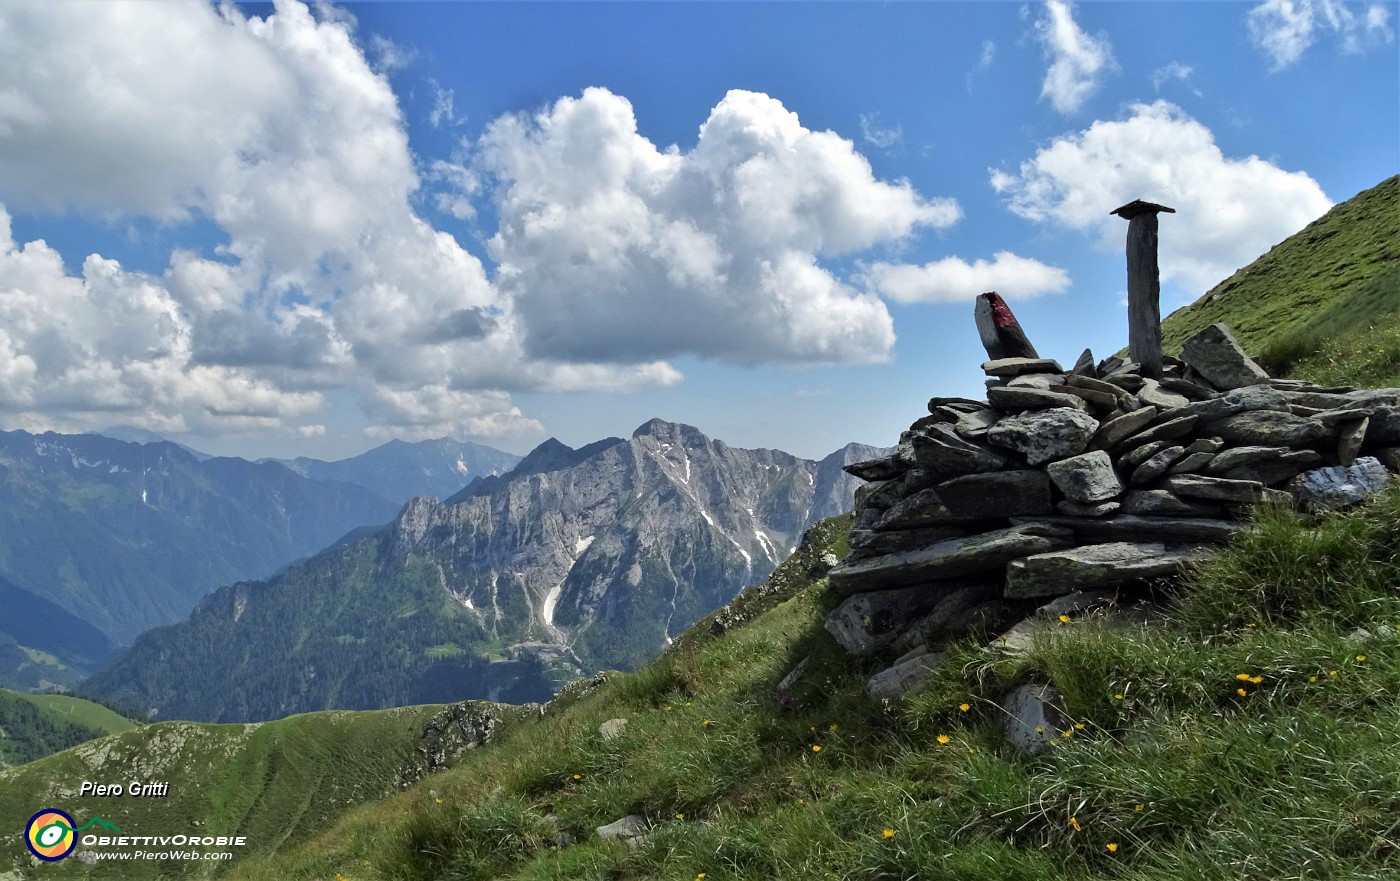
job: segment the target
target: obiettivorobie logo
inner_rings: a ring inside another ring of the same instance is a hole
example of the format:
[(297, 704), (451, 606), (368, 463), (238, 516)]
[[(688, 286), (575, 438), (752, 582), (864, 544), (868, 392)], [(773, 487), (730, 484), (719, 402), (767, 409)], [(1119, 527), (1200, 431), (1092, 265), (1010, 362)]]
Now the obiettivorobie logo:
[(99, 817), (94, 817), (81, 827), (76, 827), (74, 818), (60, 809), (44, 808), (31, 817), (25, 829), (25, 840), (29, 851), (41, 860), (53, 862), (63, 859), (72, 853), (78, 842), (77, 834), (95, 825), (120, 834), (120, 829), (113, 824)]

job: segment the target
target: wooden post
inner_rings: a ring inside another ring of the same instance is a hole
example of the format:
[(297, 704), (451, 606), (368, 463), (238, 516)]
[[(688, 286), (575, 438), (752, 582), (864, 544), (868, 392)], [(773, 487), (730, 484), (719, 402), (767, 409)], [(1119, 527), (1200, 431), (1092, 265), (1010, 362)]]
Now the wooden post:
[(1162, 376), (1163, 358), (1161, 339), (1160, 294), (1158, 255), (1158, 212), (1175, 213), (1175, 209), (1141, 200), (1135, 200), (1110, 212), (1129, 221), (1126, 243), (1130, 357), (1141, 366), (1141, 375), (1158, 379)]

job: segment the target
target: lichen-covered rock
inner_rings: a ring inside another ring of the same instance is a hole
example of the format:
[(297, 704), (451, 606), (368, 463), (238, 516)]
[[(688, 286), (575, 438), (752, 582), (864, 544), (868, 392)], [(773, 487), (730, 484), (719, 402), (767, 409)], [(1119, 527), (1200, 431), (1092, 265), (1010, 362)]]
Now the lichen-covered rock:
[(866, 686), (867, 693), (873, 698), (880, 700), (896, 701), (921, 690), (931, 682), (938, 667), (946, 657), (946, 652), (926, 651), (880, 672), (869, 679)]
[(1199, 475), (1175, 475), (1165, 479), (1164, 487), (1176, 495), (1239, 504), (1256, 504), (1266, 501), (1286, 501), (1287, 494), (1280, 495), (1255, 481), (1237, 480)]
[(987, 440), (992, 443), (1024, 454), (1031, 465), (1037, 465), (1083, 453), (1098, 426), (1098, 421), (1081, 409), (1058, 407), (1024, 413), (1003, 419), (988, 431)]
[(1084, 504), (1095, 504), (1113, 499), (1122, 493), (1123, 487), (1108, 454), (1100, 449), (1052, 462), (1045, 469), (1051, 479), (1069, 501)]
[(1007, 568), (1006, 597), (1013, 598), (1062, 595), (1078, 589), (1117, 586), (1137, 580), (1176, 574), (1182, 565), (1206, 559), (1212, 552), (1196, 548), (1169, 551), (1159, 542), (1113, 542), (1085, 546), (1030, 556), (1010, 563)]
[(1063, 408), (1084, 410), (1088, 407), (1083, 399), (1073, 395), (1060, 392), (1029, 388), (994, 387), (988, 389), (988, 401), (996, 408), (1010, 412), (1017, 412)]
[(1229, 444), (1294, 447), (1313, 445), (1331, 437), (1332, 432), (1326, 425), (1312, 419), (1296, 416), (1291, 413), (1268, 410), (1255, 410), (1242, 412), (1210, 423), (1204, 428), (1207, 433), (1220, 436)]
[(1134, 470), (1129, 479), (1129, 483), (1135, 486), (1148, 483), (1165, 473), (1171, 465), (1185, 455), (1185, 450), (1183, 446), (1176, 445), (1167, 447), (1155, 453), (1144, 461)]
[(875, 527), (877, 531), (898, 530), (1025, 515), (1049, 513), (1051, 509), (1049, 477), (1041, 470), (1014, 470), (968, 475), (950, 480), (918, 492), (891, 508)]
[(1063, 701), (1054, 688), (1048, 685), (1019, 685), (1001, 700), (1003, 735), (1007, 743), (1027, 755), (1036, 756), (1048, 749), (1071, 724), (1062, 709)]
[(925, 548), (854, 562), (844, 562), (829, 573), (828, 584), (838, 595), (848, 595), (921, 584), (999, 570), (1010, 560), (1029, 555), (1069, 547), (1071, 540), (1069, 532), (1061, 528), (1033, 522), (964, 538), (949, 539)]
[(1091, 445), (1098, 449), (1107, 449), (1115, 447), (1122, 441), (1146, 427), (1158, 416), (1157, 408), (1148, 406), (1133, 410), (1103, 423), (1091, 440)]
[(1289, 490), (1299, 507), (1311, 511), (1335, 510), (1360, 503), (1382, 489), (1392, 476), (1378, 459), (1369, 456), (1359, 458), (1349, 467), (1336, 466), (1312, 470), (1298, 476), (1289, 484)]
[(952, 426), (945, 424), (930, 426), (926, 433), (912, 435), (910, 441), (914, 458), (919, 467), (941, 477), (950, 477), (965, 474), (1001, 470), (1009, 464), (1004, 456), (958, 435)]
[(910, 622), (931, 608), (941, 596), (937, 591), (922, 586), (889, 590), (875, 590), (859, 593), (849, 597), (827, 616), (825, 623), (826, 628), (847, 653), (859, 656), (872, 654), (887, 647), (904, 632)]

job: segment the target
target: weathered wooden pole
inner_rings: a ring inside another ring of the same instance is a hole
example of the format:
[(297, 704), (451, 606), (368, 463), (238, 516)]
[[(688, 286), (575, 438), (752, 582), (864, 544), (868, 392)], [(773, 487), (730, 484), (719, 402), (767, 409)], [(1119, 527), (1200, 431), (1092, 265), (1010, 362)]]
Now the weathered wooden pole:
[(1159, 298), (1160, 294), (1158, 255), (1158, 212), (1174, 213), (1176, 209), (1140, 200), (1135, 200), (1110, 212), (1129, 221), (1126, 245), (1130, 358), (1140, 365), (1142, 375), (1154, 378), (1161, 378), (1163, 362)]

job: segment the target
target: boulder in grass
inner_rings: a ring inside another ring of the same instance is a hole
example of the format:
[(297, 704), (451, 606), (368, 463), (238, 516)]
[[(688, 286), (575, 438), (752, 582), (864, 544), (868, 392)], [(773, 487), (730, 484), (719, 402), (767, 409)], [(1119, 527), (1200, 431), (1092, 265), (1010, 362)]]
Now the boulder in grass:
[(1250, 385), (1269, 383), (1269, 376), (1264, 370), (1251, 360), (1225, 325), (1217, 323), (1209, 326), (1188, 339), (1183, 346), (1182, 359), (1198, 374), (1219, 390), (1228, 390)]
[(860, 656), (871, 655), (889, 646), (901, 635), (911, 621), (930, 609), (939, 599), (939, 593), (921, 586), (890, 590), (878, 590), (858, 593), (848, 598), (826, 617), (825, 627), (848, 654)]
[(1061, 730), (1068, 730), (1071, 724), (1062, 709), (1063, 700), (1051, 685), (1021, 685), (1011, 691), (1001, 700), (1003, 736), (1008, 744), (1030, 757), (1039, 755), (1060, 739)]
[(922, 690), (934, 679), (937, 669), (946, 657), (946, 653), (926, 650), (910, 658), (905, 659), (871, 677), (866, 684), (866, 692), (875, 700), (896, 701)]
[(1313, 512), (1339, 509), (1359, 504), (1382, 489), (1391, 479), (1391, 474), (1375, 456), (1360, 457), (1349, 467), (1336, 466), (1317, 469), (1299, 475), (1289, 484), (1289, 490), (1300, 508)]

